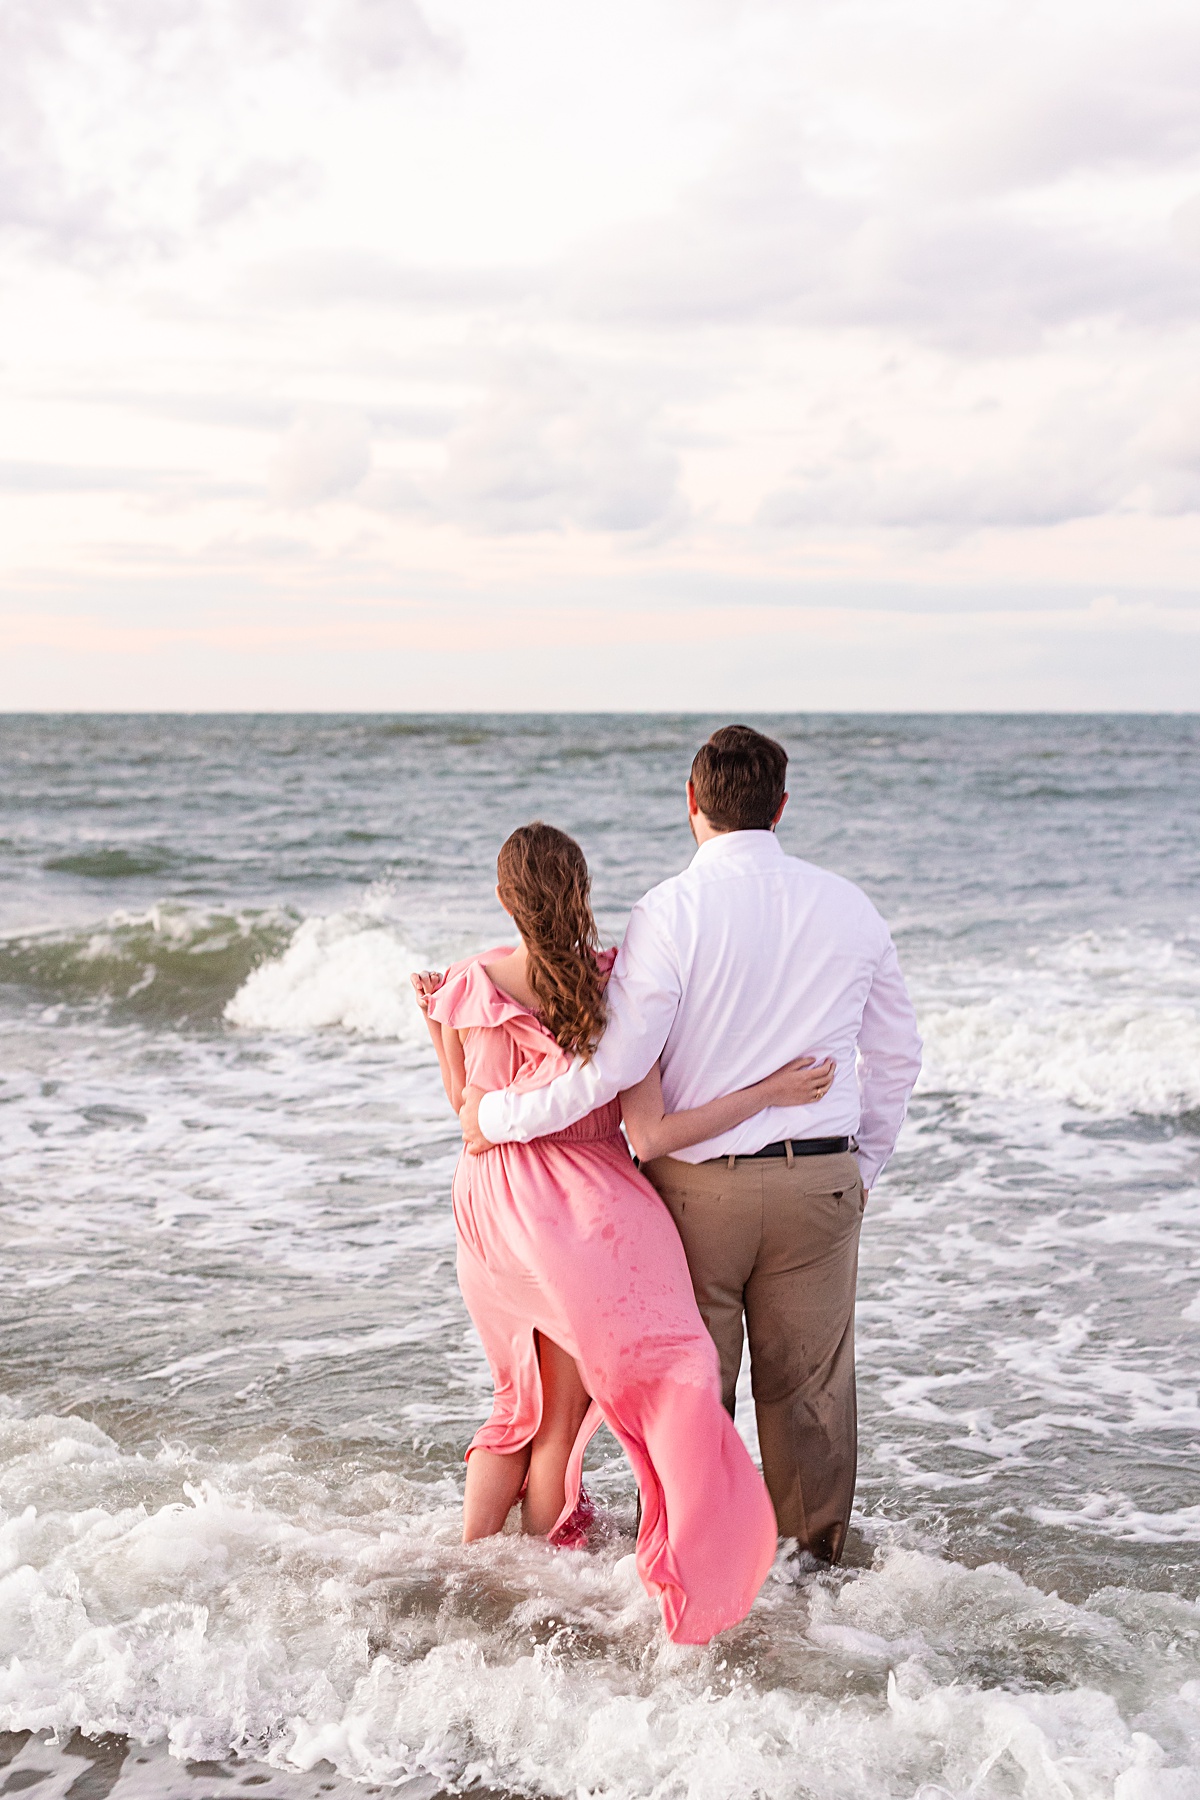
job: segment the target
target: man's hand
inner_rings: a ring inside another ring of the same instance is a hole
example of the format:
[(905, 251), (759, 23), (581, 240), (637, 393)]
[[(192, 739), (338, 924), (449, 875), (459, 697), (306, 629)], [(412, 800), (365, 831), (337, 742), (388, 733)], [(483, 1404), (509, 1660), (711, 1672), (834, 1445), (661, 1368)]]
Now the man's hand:
[(485, 1091), (468, 1085), (464, 1089), (462, 1106), (459, 1115), (463, 1138), (468, 1151), (474, 1155), (484, 1154), (495, 1146), (481, 1133), (478, 1120), (479, 1105)]

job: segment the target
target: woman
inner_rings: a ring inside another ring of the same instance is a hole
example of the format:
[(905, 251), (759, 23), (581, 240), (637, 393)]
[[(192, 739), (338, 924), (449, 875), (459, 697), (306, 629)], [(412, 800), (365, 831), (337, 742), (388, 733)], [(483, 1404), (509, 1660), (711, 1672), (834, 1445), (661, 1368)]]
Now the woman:
[[(628, 1155), (615, 1101), (555, 1136), (460, 1158), (453, 1189), (460, 1287), (496, 1380), (492, 1414), (468, 1448), (463, 1540), (497, 1533), (520, 1498), (525, 1530), (571, 1542), (585, 1446), (603, 1417), (628, 1453), (643, 1499), (636, 1565), (648, 1591), (660, 1595), (666, 1630), (676, 1642), (703, 1642), (746, 1614), (775, 1554), (777, 1528), (767, 1492), (721, 1402), (715, 1349), (696, 1308), (683, 1249), (669, 1213)], [(486, 1089), (541, 1086), (595, 1049), (604, 1027), (604, 987), (615, 952), (600, 954), (585, 859), (567, 834), (538, 822), (512, 833), (499, 854), (497, 895), (521, 934), (518, 947), (489, 950), (454, 966), (445, 976), (413, 976), (454, 1110), (468, 1084)], [(698, 1142), (772, 1104), (796, 1104), (819, 1097), (832, 1079), (832, 1066), (803, 1059), (746, 1090), (685, 1113), (664, 1116), (657, 1069), (625, 1099), (635, 1147), (657, 1155)]]

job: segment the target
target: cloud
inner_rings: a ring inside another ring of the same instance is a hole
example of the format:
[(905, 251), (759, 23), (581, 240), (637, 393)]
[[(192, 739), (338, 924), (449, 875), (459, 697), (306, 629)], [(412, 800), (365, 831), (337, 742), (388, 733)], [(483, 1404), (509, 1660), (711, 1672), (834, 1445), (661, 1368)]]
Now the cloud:
[(1200, 385), (1187, 381), (1175, 384), (1168, 398), (1155, 409), (1147, 409), (1147, 415), (1134, 440), (1134, 450), (1143, 474), (1145, 504), (1149, 510), (1166, 516), (1200, 512)]
[(437, 488), (441, 507), (478, 529), (505, 532), (574, 528), (622, 534), (664, 528), (678, 521), (684, 509), (678, 486), (680, 462), (656, 428), (651, 403), (638, 395), (634, 384), (594, 371), (586, 374), (545, 357), (529, 356), (511, 364), (483, 401), (448, 438), (446, 470)]
[(967, 194), (1007, 192), (1055, 183), (1084, 173), (1109, 175), (1159, 169), (1193, 159), (1200, 153), (1200, 107), (1196, 100), (1200, 68), (1200, 36), (1175, 41), (1177, 61), (1150, 69), (1126, 66), (1075, 69), (1057, 82), (1023, 68), (1018, 78), (972, 93), (971, 102), (907, 159), (907, 171), (927, 187)]
[(319, 167), (310, 158), (288, 159), (250, 158), (223, 170), (210, 169), (201, 176), (197, 189), (196, 222), (202, 228), (209, 229), (273, 206), (312, 195), (319, 182)]
[(141, 492), (162, 486), (164, 476), (161, 470), (94, 467), (47, 462), (0, 460), (0, 490), (7, 493), (38, 494), (100, 492)]
[(1171, 226), (1175, 241), (1186, 253), (1194, 257), (1200, 257), (1200, 192), (1178, 206), (1171, 215)]
[(855, 530), (900, 529), (958, 535), (985, 529), (1022, 531), (1108, 515), (1139, 513), (1166, 516), (1200, 513), (1200, 386), (1174, 382), (1157, 392), (1143, 381), (1111, 401), (1072, 388), (1040, 408), (1016, 433), (1002, 410), (962, 415), (918, 460), (905, 447), (852, 426), (824, 456), (798, 466), (787, 484), (767, 494), (758, 511), (758, 522), (772, 529), (795, 530), (813, 526), (836, 526)]
[(1200, 242), (1200, 225), (1184, 206), (1170, 227), (1170, 186), (1200, 162), (1200, 23), (1156, 0), (1135, 11), (1098, 0), (1082, 30), (1075, 8), (934, 8), (936, 38), (902, 10), (883, 6), (745, 7), (746, 15), (774, 16), (769, 42), (791, 87), (734, 116), (708, 169), (679, 185), (671, 205), (621, 223), (578, 251), (563, 275), (564, 300), (572, 314), (630, 328), (707, 329), (764, 323), (811, 330), (893, 331), (968, 354), (1025, 349), (1080, 323), (1111, 319), (1148, 329), (1192, 320), (1200, 298), (1192, 255)]
[(784, 528), (813, 525), (962, 532), (986, 528), (1031, 528), (1058, 524), (1107, 512), (1121, 497), (1126, 485), (1120, 473), (1039, 466), (976, 470), (961, 476), (949, 470), (891, 470), (862, 474), (840, 469), (767, 496), (758, 514), (762, 524)]
[(264, 303), (287, 308), (319, 308), (353, 305), (420, 311), (503, 309), (547, 288), (546, 271), (474, 265), (422, 266), (352, 246), (291, 250), (251, 266), (239, 284), (239, 296), (249, 303)]
[(890, 332), (967, 357), (1034, 350), (1049, 337), (1088, 322), (1112, 320), (1147, 329), (1189, 322), (1198, 300), (1195, 254), (1200, 228), (1185, 204), (1156, 232), (1114, 230), (1111, 222), (1085, 214), (1015, 209), (1007, 194), (919, 194), (896, 182), (874, 195), (822, 183), (813, 171), (805, 134), (790, 121), (762, 121), (734, 136), (703, 175), (684, 186), (669, 209), (598, 232), (558, 259), (502, 265), (483, 260), (423, 265), (355, 246), (284, 251), (248, 270), (239, 287), (244, 303), (293, 309), (365, 306), (419, 314), (470, 313), (498, 319), (527, 318), (624, 333), (735, 331), (761, 325), (809, 331)]
[[(689, 186), (670, 213), (613, 231), (566, 266), (560, 289), (565, 306), (578, 316), (631, 326), (676, 330), (766, 323), (820, 330), (891, 330), (962, 353), (1021, 351), (1037, 345), (1049, 332), (1106, 316), (1149, 326), (1193, 319), (1198, 301), (1195, 267), (1165, 229), (1158, 239), (1122, 238), (1087, 219), (1026, 216), (999, 201), (921, 200), (900, 190), (878, 197), (823, 191), (811, 173), (799, 131), (788, 124), (756, 128), (725, 153), (703, 180)], [(1190, 215), (1184, 213), (1179, 232), (1188, 237)]]
[(0, 460), (0, 493), (44, 496), (60, 494), (115, 493), (138, 499), (157, 509), (183, 509), (199, 501), (248, 498), (254, 490), (246, 483), (225, 479), (214, 480), (192, 470), (151, 467), (130, 467), (70, 464), (44, 461)]
[(376, 470), (360, 495), (366, 503), (460, 525), (472, 533), (603, 532), (620, 536), (669, 533), (684, 522), (688, 510), (680, 492), (680, 459), (663, 430), (654, 399), (630, 370), (572, 365), (542, 352), (508, 356), (496, 367), (487, 390), (467, 408), (446, 437), (444, 464), (433, 474)]
[[(224, 430), (281, 434), (295, 423), (296, 407), (289, 399), (268, 394), (216, 391), (190, 392), (161, 387), (114, 387), (97, 384), (65, 389), (60, 385), (38, 394), (38, 401), (84, 406), (127, 415), (132, 414)], [(372, 437), (425, 440), (445, 437), (462, 409), (441, 405), (407, 404), (381, 401), (364, 409)]]
[(304, 509), (351, 494), (365, 479), (371, 466), (371, 438), (367, 419), (356, 409), (333, 406), (308, 406), (298, 415), (276, 451), (270, 468), (269, 489), (273, 502), (290, 509)]
[[(196, 225), (209, 233), (269, 207), (288, 209), (313, 194), (320, 169), (302, 120), (312, 113), (315, 93), (390, 81), (422, 69), (452, 70), (460, 62), (456, 45), (431, 26), (417, 0), (133, 0), (7, 0), (0, 12), (0, 230), (17, 234), (37, 251), (84, 264), (184, 252)], [(249, 148), (265, 131), (276, 140), (265, 154)], [(281, 89), (280, 74), (293, 82), (290, 96)]]
[(1171, 0), (969, 7), (931, 0), (918, 12), (881, 0), (621, 0), (596, 17), (519, 0), (502, 9), (410, 0), (8, 0), (0, 9), (0, 230), (7, 228), (4, 442), (7, 570), (88, 591), (108, 568), (191, 569), (207, 555), (277, 593), (281, 570), (255, 533), (279, 523), (333, 593), (453, 577), (501, 609), (537, 575), (575, 606), (585, 584), (669, 571), (684, 618), (710, 578), (902, 575), (917, 588), (971, 581), (1083, 582), (1193, 583), (1200, 522), (1200, 395), (1189, 385), (1200, 337), (1200, 33)]
[(461, 50), (453, 39), (434, 30), (415, 0), (342, 0), (333, 8), (326, 27), (325, 43), (332, 66), (341, 78), (352, 86), (416, 67), (456, 69), (462, 60)]

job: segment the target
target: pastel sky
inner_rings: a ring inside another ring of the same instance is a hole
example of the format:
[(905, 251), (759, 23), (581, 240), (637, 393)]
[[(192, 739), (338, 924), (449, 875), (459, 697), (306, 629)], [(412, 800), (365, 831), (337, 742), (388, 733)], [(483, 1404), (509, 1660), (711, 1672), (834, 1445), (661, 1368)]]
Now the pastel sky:
[(1173, 0), (572, 0), (5, 0), (0, 10), (0, 707), (11, 708), (1200, 708), (1200, 7)]

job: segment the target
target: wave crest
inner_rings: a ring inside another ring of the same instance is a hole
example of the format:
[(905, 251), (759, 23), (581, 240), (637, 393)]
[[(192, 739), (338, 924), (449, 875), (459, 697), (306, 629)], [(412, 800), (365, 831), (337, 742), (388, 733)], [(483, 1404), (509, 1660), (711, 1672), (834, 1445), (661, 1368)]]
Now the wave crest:
[[(922, 1087), (1026, 1100), (1039, 1098), (1111, 1116), (1177, 1117), (1200, 1109), (1200, 971), (1190, 944), (1090, 932), (1031, 952), (1027, 966), (945, 970), (918, 1011), (927, 1051)], [(966, 997), (950, 999), (945, 990), (951, 984)]]
[(244, 1028), (298, 1034), (337, 1027), (367, 1037), (390, 1039), (418, 1038), (421, 1027), (419, 1012), (414, 1002), (408, 976), (420, 959), (386, 923), (368, 913), (336, 913), (324, 918), (311, 918), (301, 923), (281, 956), (256, 968), (224, 1009), (227, 1022)]
[(0, 940), (0, 984), (10, 985), (45, 1004), (103, 1007), (117, 1015), (150, 1024), (216, 1022), (257, 964), (277, 953), (295, 930), (295, 920), (278, 911), (219, 913), (162, 904), (140, 914), (117, 912), (95, 928), (22, 933)]

